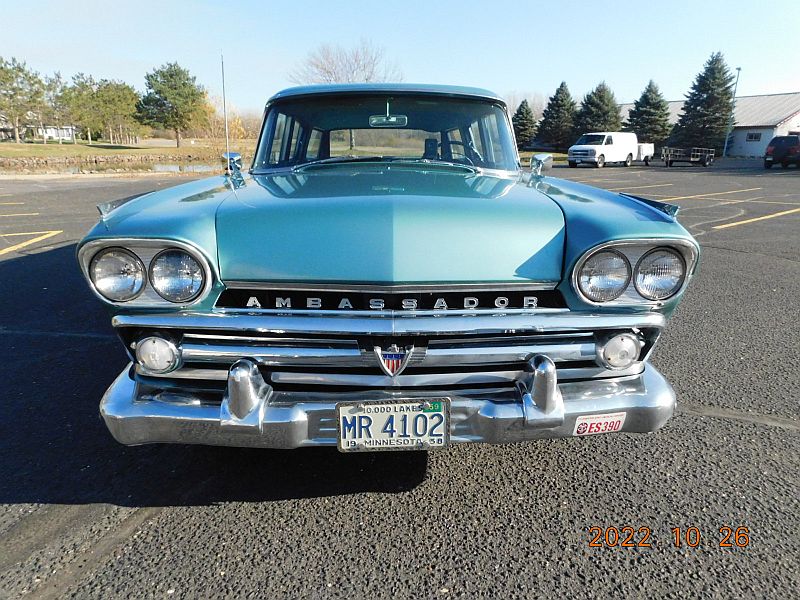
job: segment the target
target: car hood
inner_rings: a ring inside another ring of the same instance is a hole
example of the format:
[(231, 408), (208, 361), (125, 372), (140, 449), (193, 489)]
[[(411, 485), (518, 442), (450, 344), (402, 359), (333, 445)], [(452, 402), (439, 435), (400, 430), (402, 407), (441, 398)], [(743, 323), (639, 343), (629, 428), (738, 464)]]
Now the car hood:
[(216, 220), (219, 267), (222, 281), (344, 282), (376, 283), (559, 282), (562, 274), (564, 243), (564, 217), (560, 207), (545, 195), (515, 179), (431, 167), (426, 171), (395, 165), (339, 165), (307, 169), (303, 172), (247, 177), (241, 186), (219, 206)]

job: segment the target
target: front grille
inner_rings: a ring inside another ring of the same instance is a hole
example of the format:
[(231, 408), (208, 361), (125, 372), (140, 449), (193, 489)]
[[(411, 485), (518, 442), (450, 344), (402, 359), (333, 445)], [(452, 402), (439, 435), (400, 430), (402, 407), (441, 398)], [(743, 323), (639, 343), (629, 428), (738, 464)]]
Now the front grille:
[[(508, 387), (525, 375), (528, 360), (535, 354), (545, 354), (553, 360), (558, 370), (559, 380), (575, 380), (633, 374), (641, 371), (641, 362), (625, 372), (605, 370), (595, 359), (595, 334), (591, 331), (556, 331), (518, 334), (498, 333), (479, 335), (405, 336), (334, 335), (318, 336), (262, 334), (244, 334), (236, 332), (184, 331), (179, 338), (184, 361), (180, 369), (161, 377), (137, 372), (138, 381), (150, 386), (221, 393), (225, 388), (228, 370), (235, 361), (244, 358), (253, 359), (259, 364), (264, 377), (276, 390), (339, 391), (363, 389), (459, 389), (489, 387)], [(406, 369), (394, 377), (387, 376), (380, 367), (374, 347), (379, 346), (385, 350), (391, 343), (403, 348), (414, 347)], [(658, 330), (653, 329), (642, 333), (657, 337)]]

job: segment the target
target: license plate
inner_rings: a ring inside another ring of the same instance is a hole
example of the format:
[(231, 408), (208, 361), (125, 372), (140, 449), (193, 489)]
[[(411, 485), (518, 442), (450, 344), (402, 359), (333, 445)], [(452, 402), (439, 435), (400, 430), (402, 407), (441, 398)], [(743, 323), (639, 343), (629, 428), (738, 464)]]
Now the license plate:
[(773, 161), (773, 157), (769, 156), (764, 158), (767, 162), (769, 162)]
[(350, 402), (337, 404), (338, 449), (344, 452), (395, 450), (419, 450), (445, 447), (449, 440), (449, 401), (446, 397), (423, 400), (401, 400), (390, 402)]
[(576, 419), (575, 427), (573, 433), (574, 436), (582, 436), (617, 432), (621, 430), (625, 420), (626, 412), (613, 413), (594, 415), (581, 416)]
[(580, 163), (583, 161), (580, 159), (576, 159), (575, 161), (576, 163)]

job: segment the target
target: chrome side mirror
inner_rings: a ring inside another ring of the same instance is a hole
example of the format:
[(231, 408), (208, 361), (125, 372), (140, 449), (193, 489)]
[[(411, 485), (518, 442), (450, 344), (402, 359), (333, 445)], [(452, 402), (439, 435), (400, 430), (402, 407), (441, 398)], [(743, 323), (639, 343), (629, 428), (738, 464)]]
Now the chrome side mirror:
[(543, 171), (548, 170), (552, 168), (553, 158), (552, 154), (537, 154), (532, 156), (530, 162), (531, 173), (535, 176), (541, 176)]
[(240, 172), (242, 168), (242, 161), (241, 154), (237, 152), (227, 152), (223, 153), (222, 157), (226, 164), (226, 172), (231, 173)]

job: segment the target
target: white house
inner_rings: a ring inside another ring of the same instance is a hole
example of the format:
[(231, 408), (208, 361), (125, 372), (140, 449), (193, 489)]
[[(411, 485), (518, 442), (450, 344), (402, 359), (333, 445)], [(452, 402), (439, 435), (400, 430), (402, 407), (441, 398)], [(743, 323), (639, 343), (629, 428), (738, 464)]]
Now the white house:
[(37, 138), (43, 138), (49, 140), (59, 140), (72, 142), (75, 138), (76, 132), (75, 127), (70, 125), (62, 126), (47, 125), (43, 127), (35, 126), (37, 127), (29, 126), (27, 127), (28, 133)]
[[(777, 135), (800, 134), (800, 92), (789, 93), (748, 96), (740, 96), (735, 99), (734, 120), (734, 128), (728, 144), (728, 156), (759, 157), (764, 155), (769, 141)], [(682, 111), (683, 101), (669, 101), (670, 123), (675, 124)], [(620, 105), (622, 119), (626, 120), (633, 103)]]
[[(38, 126), (28, 125), (21, 125), (19, 133), (22, 139), (30, 138), (74, 142), (77, 132), (76, 127), (71, 125), (63, 125), (59, 126), (53, 125)], [(14, 140), (14, 131), (11, 123), (0, 113), (0, 140)]]
[(777, 135), (800, 134), (800, 92), (796, 93), (757, 96), (737, 97), (734, 115), (735, 126), (729, 142), (728, 151), (729, 156), (764, 156), (769, 141)]

